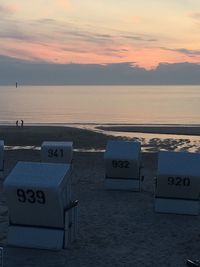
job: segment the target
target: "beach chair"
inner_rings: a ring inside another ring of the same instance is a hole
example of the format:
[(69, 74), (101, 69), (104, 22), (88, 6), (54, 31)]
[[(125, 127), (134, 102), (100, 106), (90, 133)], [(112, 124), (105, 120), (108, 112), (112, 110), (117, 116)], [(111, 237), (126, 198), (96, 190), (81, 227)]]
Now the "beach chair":
[(200, 201), (199, 203), (200, 189), (200, 153), (178, 152), (173, 152), (161, 151), (158, 155), (158, 164), (156, 181), (155, 194), (155, 212), (172, 213), (179, 214), (198, 215), (199, 213)]
[(141, 165), (141, 144), (138, 142), (132, 141), (112, 140), (107, 142), (106, 150), (104, 155), (105, 165), (105, 185), (107, 189), (114, 190), (121, 190), (140, 191), (141, 187), (141, 179), (140, 175)]
[(4, 141), (2, 140), (0, 140), (0, 176), (3, 176), (4, 172)]
[(73, 155), (73, 142), (66, 142), (58, 141), (60, 142), (54, 141), (44, 141), (41, 146), (41, 161), (44, 162), (61, 163), (65, 163), (70, 164), (72, 163)]
[(78, 201), (72, 201), (71, 192), (71, 164), (64, 164), (29, 162), (19, 162), (4, 181), (4, 190), (7, 201), (9, 213), (9, 225), (7, 241), (8, 245), (14, 246), (35, 248), (55, 250), (59, 250), (63, 248), (67, 248), (76, 238), (77, 234), (77, 215)]

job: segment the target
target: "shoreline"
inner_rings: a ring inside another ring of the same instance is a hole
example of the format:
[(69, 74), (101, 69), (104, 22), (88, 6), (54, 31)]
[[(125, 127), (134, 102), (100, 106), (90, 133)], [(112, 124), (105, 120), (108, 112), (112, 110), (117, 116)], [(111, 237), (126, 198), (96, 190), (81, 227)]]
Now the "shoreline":
[[(154, 124), (156, 123), (148, 124), (140, 124), (122, 123), (124, 124), (118, 123), (120, 124), (114, 123), (26, 123), (25, 121), (24, 126), (25, 127), (69, 127), (81, 129), (86, 129), (94, 131), (97, 130), (101, 130), (109, 132), (139, 133), (162, 134), (177, 135), (181, 135), (200, 136), (200, 124)], [(5, 124), (1, 122), (0, 125), (0, 129), (3, 128), (8, 127), (17, 128), (21, 128), (20, 126), (16, 127), (15, 123), (5, 123)]]
[[(120, 132), (114, 131), (112, 127), (103, 126), (99, 127), (95, 125), (95, 127), (86, 125), (72, 126), (67, 125), (63, 126), (24, 126), (24, 128), (13, 126), (4, 126), (0, 125), (0, 139), (4, 140), (5, 146), (8, 150), (24, 148), (25, 149), (38, 149), (41, 145), (43, 141), (73, 141), (75, 151), (85, 151), (83, 152), (92, 151), (90, 152), (104, 151), (108, 140), (114, 139), (127, 140), (132, 140), (140, 142), (142, 147), (142, 152), (156, 152), (160, 150), (178, 151), (199, 152), (200, 150), (200, 136), (194, 133), (196, 130), (200, 131), (200, 127), (190, 127), (189, 130), (188, 135), (182, 135), (181, 129), (185, 131), (186, 127), (158, 127), (148, 127), (147, 131), (152, 130), (152, 134), (146, 133), (141, 133), (142, 129), (145, 132), (145, 127), (132, 126), (126, 127), (113, 127), (117, 130), (129, 130), (129, 132), (122, 131)], [(176, 135), (165, 134), (166, 129), (176, 131)], [(136, 132), (135, 130), (140, 130), (140, 132)], [(159, 129), (159, 135), (157, 133)], [(104, 129), (100, 128), (104, 127)]]
[(124, 125), (104, 126), (98, 126), (97, 129), (109, 131), (123, 132), (144, 133), (158, 134), (183, 135), (196, 136), (200, 136), (200, 125), (183, 125), (173, 124), (157, 125), (154, 124), (150, 125)]

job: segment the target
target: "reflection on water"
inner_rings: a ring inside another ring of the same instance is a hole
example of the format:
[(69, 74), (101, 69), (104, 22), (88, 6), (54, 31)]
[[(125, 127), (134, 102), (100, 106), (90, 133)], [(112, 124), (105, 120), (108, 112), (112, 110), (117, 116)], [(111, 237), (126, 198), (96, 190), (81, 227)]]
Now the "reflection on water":
[(142, 146), (142, 151), (147, 152), (156, 152), (162, 150), (181, 151), (196, 152), (200, 152), (200, 136), (185, 135), (165, 134), (140, 133), (138, 132), (128, 132), (112, 131), (104, 130), (97, 128), (101, 125), (85, 125), (84, 127), (91, 130), (102, 133), (112, 136), (117, 137), (121, 137), (121, 138), (134, 140), (140, 142)]
[(4, 149), (9, 151), (10, 150), (40, 150), (40, 147), (32, 146), (4, 146)]
[(146, 123), (171, 123), (195, 124), (200, 122), (200, 88), (197, 86), (19, 86), (18, 88), (6, 86), (0, 86), (0, 123), (14, 123), (18, 119), (22, 119), (27, 123), (88, 123), (92, 122), (97, 123)]
[[(8, 151), (15, 150), (41, 150), (41, 147), (37, 146), (4, 146), (4, 149)], [(106, 150), (104, 149), (93, 149), (95, 148), (89, 149), (85, 149), (82, 148), (78, 149), (73, 149), (74, 152), (81, 152), (85, 153), (83, 152), (92, 153), (103, 152)]]
[[(190, 139), (190, 136), (187, 136), (187, 138), (179, 138), (179, 136), (166, 136), (164, 137), (160, 135), (155, 135), (152, 138), (146, 134), (142, 137), (136, 133), (136, 134), (132, 133), (131, 136), (129, 133), (126, 137), (126, 133), (122, 132), (123, 133), (116, 133), (116, 131), (114, 137), (120, 137), (120, 139), (126, 139), (127, 141), (127, 138), (133, 140), (138, 141), (141, 143), (143, 152), (156, 152), (161, 150), (172, 151), (181, 151), (196, 152), (200, 152), (200, 136), (199, 138), (195, 137)], [(41, 148), (42, 147), (34, 146), (5, 146), (5, 150), (40, 150)], [(92, 149), (82, 148), (78, 148), (74, 149), (74, 152), (85, 153), (85, 152), (90, 153), (104, 153), (105, 151), (105, 147), (101, 149), (90, 148)], [(113, 138), (113, 135), (110, 135), (111, 139)]]

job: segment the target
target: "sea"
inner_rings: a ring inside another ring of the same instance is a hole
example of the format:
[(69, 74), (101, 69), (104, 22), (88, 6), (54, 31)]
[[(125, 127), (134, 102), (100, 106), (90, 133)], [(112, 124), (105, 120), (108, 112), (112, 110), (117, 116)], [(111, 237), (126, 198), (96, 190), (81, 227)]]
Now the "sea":
[(98, 126), (113, 125), (181, 125), (187, 126), (194, 125), (200, 126), (200, 86), (19, 86), (17, 88), (14, 86), (0, 86), (0, 125), (15, 125), (16, 121), (24, 121), (24, 125), (55, 125), (70, 126), (92, 130), (98, 132), (112, 136), (122, 136), (128, 138), (136, 138), (144, 145), (143, 150), (147, 151), (151, 150), (151, 144), (157, 143), (152, 148), (159, 144), (160, 149), (164, 149), (175, 142), (174, 151), (181, 151), (200, 152), (200, 136), (144, 133), (124, 132), (111, 131), (99, 129)]
[(186, 125), (195, 124), (200, 124), (200, 86), (22, 86), (18, 85), (17, 89), (14, 85), (12, 86), (0, 86), (0, 124), (15, 124), (15, 121), (23, 119), (25, 123), (32, 124), (182, 124)]

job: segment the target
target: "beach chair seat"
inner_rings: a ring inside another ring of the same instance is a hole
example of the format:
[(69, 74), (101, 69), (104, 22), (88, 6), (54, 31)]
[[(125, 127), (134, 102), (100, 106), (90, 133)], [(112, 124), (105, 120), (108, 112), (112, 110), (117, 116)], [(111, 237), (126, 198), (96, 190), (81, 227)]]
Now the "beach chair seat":
[(20, 247), (24, 247), (42, 249), (55, 250), (59, 250), (68, 248), (77, 238), (78, 226), (77, 218), (78, 206), (78, 200), (72, 202), (69, 208), (64, 211), (64, 228), (54, 228), (34, 226), (16, 225), (11, 224), (9, 225), (7, 241), (8, 245)]
[(112, 140), (107, 142), (106, 150), (104, 155), (105, 165), (105, 184), (107, 189), (116, 190), (121, 190), (140, 191), (141, 185), (140, 168), (141, 170), (141, 146), (139, 142), (132, 141)]
[(44, 141), (41, 146), (41, 161), (43, 162), (62, 163), (72, 164), (73, 154), (73, 142), (59, 141), (60, 142), (54, 141)]
[(200, 153), (178, 152), (173, 152), (161, 151), (158, 155), (158, 164), (156, 181), (155, 194), (155, 212), (174, 213), (179, 214), (198, 215), (200, 210), (200, 204), (199, 200), (200, 194)]
[(9, 212), (9, 220), (8, 245), (39, 248), (50, 249), (54, 249), (58, 250), (67, 246), (74, 240), (77, 227), (77, 208), (78, 202), (71, 201), (71, 164), (46, 163), (30, 162), (18, 162), (14, 169), (13, 169), (4, 182), (4, 189), (7, 201)]

